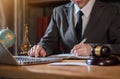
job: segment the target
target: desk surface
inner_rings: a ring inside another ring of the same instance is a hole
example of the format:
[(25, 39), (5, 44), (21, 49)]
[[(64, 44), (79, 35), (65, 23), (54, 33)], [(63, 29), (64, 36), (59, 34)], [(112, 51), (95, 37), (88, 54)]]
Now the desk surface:
[[(12, 66), (4, 65), (0, 65), (0, 77), (3, 77), (23, 79), (120, 79), (120, 65), (114, 66), (50, 66), (47, 64), (42, 64), (40, 65), (21, 66)], [(81, 60), (64, 60), (64, 62), (71, 61), (78, 62)]]

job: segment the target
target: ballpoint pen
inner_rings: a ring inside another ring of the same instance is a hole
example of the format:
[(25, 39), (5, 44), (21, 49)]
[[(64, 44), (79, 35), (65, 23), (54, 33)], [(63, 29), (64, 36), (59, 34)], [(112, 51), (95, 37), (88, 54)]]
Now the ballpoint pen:
[[(84, 38), (79, 44), (80, 44), (84, 43), (87, 39), (88, 38)], [(72, 52), (69, 53), (74, 54)]]
[(79, 44), (80, 44), (84, 43), (87, 39), (88, 38), (84, 38)]

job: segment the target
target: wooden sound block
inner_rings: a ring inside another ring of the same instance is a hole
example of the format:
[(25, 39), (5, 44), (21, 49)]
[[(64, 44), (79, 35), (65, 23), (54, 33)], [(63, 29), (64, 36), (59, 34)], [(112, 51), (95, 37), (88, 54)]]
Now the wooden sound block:
[(109, 57), (92, 57), (86, 60), (86, 63), (90, 65), (94, 65), (105, 66), (109, 66), (116, 65), (120, 64), (120, 60), (116, 57), (112, 56), (107, 56)]

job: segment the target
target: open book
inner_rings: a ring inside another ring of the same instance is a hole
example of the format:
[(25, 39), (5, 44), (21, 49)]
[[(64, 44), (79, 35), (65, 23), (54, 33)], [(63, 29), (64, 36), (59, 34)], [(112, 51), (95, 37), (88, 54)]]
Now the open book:
[(69, 53), (67, 54), (60, 54), (48, 56), (54, 58), (69, 59), (87, 59), (91, 57), (89, 56), (78, 56), (74, 54)]

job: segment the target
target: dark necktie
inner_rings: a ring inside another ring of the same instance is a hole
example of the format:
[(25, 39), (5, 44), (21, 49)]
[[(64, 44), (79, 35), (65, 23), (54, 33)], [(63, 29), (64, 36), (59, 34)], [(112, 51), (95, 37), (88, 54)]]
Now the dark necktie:
[(78, 42), (80, 42), (82, 37), (82, 15), (83, 15), (82, 11), (79, 11), (77, 14), (77, 18), (78, 18), (76, 26), (76, 32), (78, 40)]

